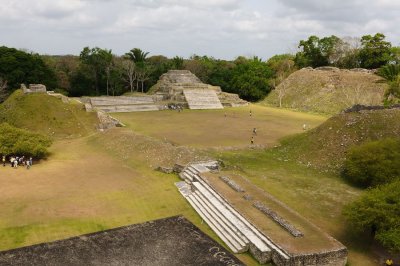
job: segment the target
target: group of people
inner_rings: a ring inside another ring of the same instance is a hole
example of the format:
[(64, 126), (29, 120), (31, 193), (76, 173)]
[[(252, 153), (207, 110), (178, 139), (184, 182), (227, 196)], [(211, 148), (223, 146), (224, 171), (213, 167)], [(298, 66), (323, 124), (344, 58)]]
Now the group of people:
[[(29, 159), (25, 158), (25, 156), (20, 156), (22, 157), (16, 156), (10, 156), (9, 160), (11, 167), (16, 168), (17, 168), (20, 166), (25, 166), (29, 170), (33, 163), (33, 161), (32, 157), (29, 157)], [(2, 156), (2, 162), (4, 168), (6, 165), (7, 160), (5, 155)]]

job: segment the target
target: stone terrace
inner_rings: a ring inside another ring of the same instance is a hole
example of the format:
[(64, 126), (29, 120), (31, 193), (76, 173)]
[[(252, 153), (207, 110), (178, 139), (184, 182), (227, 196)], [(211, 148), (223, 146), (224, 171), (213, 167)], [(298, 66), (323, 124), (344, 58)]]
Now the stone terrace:
[(132, 97), (124, 96), (120, 96), (116, 97), (90, 97), (90, 104), (89, 108), (100, 110), (106, 112), (125, 112), (146, 111), (155, 111), (159, 110), (158, 106), (156, 105), (154, 100), (152, 96), (130, 96)]
[(245, 265), (220, 245), (203, 233), (196, 227), (183, 217), (173, 217), (104, 231), (49, 243), (45, 243), (12, 250), (0, 252), (0, 265), (52, 265), (56, 266), (73, 265), (144, 265), (164, 265), (168, 266), (179, 265), (195, 265), (226, 266)]
[[(211, 172), (210, 169), (217, 169), (217, 162), (189, 164), (179, 176), (185, 181), (177, 184), (180, 191), (199, 214), (233, 252), (238, 253), (249, 251), (261, 264), (271, 261), (278, 265), (345, 265), (347, 258), (347, 250), (342, 244), (328, 235), (280, 202), (253, 185), (244, 178), (230, 174), (227, 178), (227, 173)], [(261, 204), (273, 213), (273, 215), (267, 214), (261, 209), (256, 207)], [(292, 230), (299, 233), (294, 236)]]

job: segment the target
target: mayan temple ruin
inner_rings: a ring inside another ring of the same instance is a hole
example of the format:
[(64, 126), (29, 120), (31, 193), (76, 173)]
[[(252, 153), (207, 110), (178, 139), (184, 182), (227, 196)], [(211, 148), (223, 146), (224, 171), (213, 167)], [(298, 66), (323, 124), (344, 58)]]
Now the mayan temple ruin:
[(87, 111), (98, 110), (105, 112), (126, 112), (149, 111), (154, 111), (166, 109), (166, 106), (173, 104), (184, 108), (193, 109), (221, 109), (225, 107), (235, 107), (249, 104), (240, 98), (237, 94), (222, 92), (220, 87), (202, 83), (194, 74), (187, 70), (171, 70), (162, 75), (156, 85), (151, 88), (148, 94), (144, 95), (126, 96), (119, 96), (113, 97), (109, 96), (95, 97), (91, 97), (83, 99)]
[(250, 252), (257, 261), (262, 264), (272, 262), (277, 266), (314, 265), (344, 266), (347, 260), (347, 248), (284, 204), (265, 192), (255, 187), (243, 177), (231, 175), (227, 176), (221, 171), (217, 161), (189, 163), (179, 174), (183, 181), (175, 183), (180, 192), (202, 218), (234, 253)]

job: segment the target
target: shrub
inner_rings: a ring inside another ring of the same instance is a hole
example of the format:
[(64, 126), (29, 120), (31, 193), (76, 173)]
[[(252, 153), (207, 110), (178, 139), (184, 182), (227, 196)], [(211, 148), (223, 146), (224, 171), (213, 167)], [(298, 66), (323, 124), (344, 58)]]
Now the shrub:
[(399, 217), (400, 209), (400, 179), (389, 184), (379, 186), (379, 187), (366, 191), (359, 199), (345, 207), (344, 213), (348, 220), (354, 227), (357, 231), (370, 231), (379, 242), (385, 247), (394, 251), (400, 251), (400, 221)]
[(47, 156), (48, 152), (47, 148), (51, 145), (52, 141), (48, 137), (21, 129), (12, 126), (6, 123), (2, 123), (0, 126), (0, 154), (7, 155), (20, 155), (31, 156), (39, 159)]
[(387, 139), (379, 141), (371, 142), (358, 146), (354, 147), (349, 150), (347, 158), (344, 163), (344, 167), (342, 173), (343, 177), (350, 182), (361, 187), (366, 187), (375, 186), (388, 183), (396, 179), (400, 178), (400, 139)]

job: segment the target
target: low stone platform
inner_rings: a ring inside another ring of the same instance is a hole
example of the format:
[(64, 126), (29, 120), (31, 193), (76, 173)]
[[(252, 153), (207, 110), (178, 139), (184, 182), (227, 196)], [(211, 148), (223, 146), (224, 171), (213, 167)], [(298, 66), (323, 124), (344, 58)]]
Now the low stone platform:
[(170, 266), (177, 265), (192, 265), (227, 266), (244, 265), (224, 248), (202, 232), (185, 218), (179, 216), (169, 218), (93, 233), (54, 242), (46, 243), (0, 252), (0, 265), (50, 265), (54, 266), (77, 265), (140, 265), (144, 266), (163, 265)]
[(271, 262), (279, 266), (303, 266), (319, 265), (342, 266), (346, 264), (347, 258), (347, 250), (345, 246), (322, 231), (317, 227), (273, 197), (252, 184), (245, 178), (223, 171), (218, 171), (218, 163), (213, 161), (188, 164), (179, 175), (184, 181), (177, 184), (178, 189), (198, 213), (234, 253), (239, 253), (249, 251), (261, 264)]
[(89, 101), (85, 105), (88, 112), (94, 109), (99, 110), (105, 112), (126, 112), (149, 111), (158, 111), (159, 109), (154, 100), (152, 96), (117, 96), (115, 97), (111, 96), (106, 97), (93, 97), (89, 98)]

